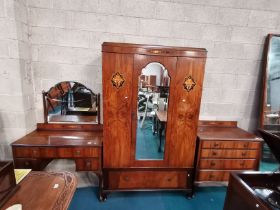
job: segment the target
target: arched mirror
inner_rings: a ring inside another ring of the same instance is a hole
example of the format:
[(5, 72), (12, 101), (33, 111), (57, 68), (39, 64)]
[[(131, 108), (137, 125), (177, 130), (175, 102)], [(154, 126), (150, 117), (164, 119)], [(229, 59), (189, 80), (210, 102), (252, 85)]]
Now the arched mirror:
[(169, 98), (169, 92), (170, 78), (167, 69), (161, 64), (156, 62), (152, 62), (142, 69), (141, 74), (138, 79), (137, 123), (136, 138), (136, 160), (164, 160), (165, 138), (167, 119), (168, 102)]
[(100, 107), (99, 103), (100, 99), (100, 95), (94, 93), (88, 88), (84, 85), (80, 83), (72, 81), (65, 81), (59, 83), (52, 87), (46, 92), (43, 91), (44, 114), (45, 118), (45, 123), (81, 123), (100, 124)]
[(261, 118), (261, 127), (268, 130), (280, 133), (280, 99), (279, 95), (280, 87), (280, 35), (269, 34), (267, 38), (265, 52), (265, 70), (264, 81), (263, 100)]
[[(264, 52), (264, 64), (263, 87), (263, 94), (262, 107), (260, 116), (260, 133), (264, 139), (268, 144), (263, 144), (263, 152), (262, 159), (265, 161), (274, 162), (275, 158), (272, 154), (268, 146), (268, 145), (272, 145), (270, 141), (273, 141), (273, 138), (270, 138), (271, 135), (267, 135), (267, 133), (274, 134), (280, 136), (280, 90), (280, 34), (269, 34), (267, 37)], [(271, 148), (272, 152), (275, 148)]]

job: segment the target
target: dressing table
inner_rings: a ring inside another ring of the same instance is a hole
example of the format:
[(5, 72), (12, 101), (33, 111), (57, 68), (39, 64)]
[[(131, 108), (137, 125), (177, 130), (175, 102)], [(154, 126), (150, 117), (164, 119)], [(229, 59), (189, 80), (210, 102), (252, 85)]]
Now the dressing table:
[[(37, 171), (42, 170), (46, 167), (48, 163), (54, 159), (71, 159), (75, 161), (76, 167), (76, 171), (90, 171), (96, 173), (99, 178), (99, 187), (101, 193), (102, 185), (102, 151), (103, 127), (100, 123), (100, 103), (99, 94), (95, 94), (80, 83), (67, 81), (57, 84), (48, 91), (43, 93), (44, 116), (45, 122), (37, 124), (37, 129), (16, 141), (11, 144), (12, 148), (15, 168), (30, 168)], [(81, 97), (76, 98), (75, 95), (87, 95), (85, 101)], [(87, 117), (87, 121), (76, 121), (76, 119), (83, 119), (83, 117)], [(74, 113), (68, 111), (76, 109), (81, 113)], [(91, 110), (89, 113), (83, 110)], [(61, 121), (57, 122), (58, 118)], [(55, 121), (51, 121), (55, 118)]]

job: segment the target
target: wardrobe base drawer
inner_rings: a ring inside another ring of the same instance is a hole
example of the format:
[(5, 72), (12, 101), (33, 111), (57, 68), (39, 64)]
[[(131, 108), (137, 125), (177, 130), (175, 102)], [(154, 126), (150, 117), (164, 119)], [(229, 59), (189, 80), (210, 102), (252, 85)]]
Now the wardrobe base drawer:
[(183, 189), (188, 187), (189, 180), (191, 180), (191, 174), (186, 171), (109, 171), (107, 176), (105, 176), (105, 189), (107, 188), (112, 190), (117, 189), (136, 189), (134, 188), (141, 189), (168, 189), (181, 188)]

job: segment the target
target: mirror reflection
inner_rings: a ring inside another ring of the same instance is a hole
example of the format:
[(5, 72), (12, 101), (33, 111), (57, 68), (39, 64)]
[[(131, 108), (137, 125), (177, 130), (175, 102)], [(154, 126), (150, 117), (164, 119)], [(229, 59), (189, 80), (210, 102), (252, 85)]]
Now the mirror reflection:
[(47, 122), (57, 123), (61, 122), (62, 123), (98, 123), (99, 119), (98, 117), (99, 109), (99, 94), (95, 94), (88, 88), (82, 84), (77, 82), (69, 81), (65, 81), (57, 84), (53, 87), (47, 92), (42, 92), (45, 100), (45, 107), (47, 115)]
[(170, 78), (168, 74), (168, 70), (160, 63), (153, 62), (148, 64), (144, 69), (143, 67), (141, 74), (138, 79), (138, 103), (137, 118), (136, 145), (136, 160), (159, 159), (164, 159), (165, 141), (165, 137), (167, 120), (167, 116), (169, 93)]
[(267, 82), (267, 103), (264, 112), (264, 124), (267, 125), (279, 125), (280, 123), (280, 99), (279, 95), (280, 85), (280, 37), (278, 36), (273, 36), (270, 43), (268, 55), (268, 73), (267, 77), (268, 81)]

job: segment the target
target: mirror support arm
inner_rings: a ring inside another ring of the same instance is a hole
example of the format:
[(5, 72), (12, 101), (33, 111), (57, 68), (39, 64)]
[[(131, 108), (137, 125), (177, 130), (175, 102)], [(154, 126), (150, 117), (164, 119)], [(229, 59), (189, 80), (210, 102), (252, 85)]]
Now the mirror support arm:
[(46, 98), (46, 94), (47, 94), (44, 90), (42, 93), (43, 102), (44, 116), (44, 123), (48, 123), (47, 117), (48, 113), (47, 113)]

